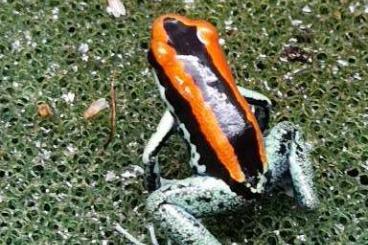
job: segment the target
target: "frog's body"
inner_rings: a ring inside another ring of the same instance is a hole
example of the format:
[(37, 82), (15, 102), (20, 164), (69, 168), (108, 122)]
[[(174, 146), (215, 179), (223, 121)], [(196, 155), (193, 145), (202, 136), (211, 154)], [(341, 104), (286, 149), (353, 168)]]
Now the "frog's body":
[[(308, 158), (305, 145), (297, 127), (287, 122), (280, 123), (271, 130), (264, 140), (262, 132), (267, 126), (271, 101), (266, 97), (256, 92), (237, 87), (218, 42), (218, 36), (215, 28), (206, 21), (193, 20), (177, 15), (165, 15), (158, 18), (153, 25), (149, 59), (157, 74), (156, 81), (160, 89), (161, 95), (168, 107), (158, 126), (157, 131), (151, 138), (144, 151), (143, 160), (146, 165), (146, 183), (149, 190), (153, 191), (148, 200), (148, 208), (166, 231), (170, 237), (179, 243), (214, 244), (219, 243), (195, 218), (233, 210), (244, 205), (246, 200), (272, 188), (284, 176), (290, 174), (297, 199), (301, 205), (310, 208), (317, 207), (317, 198), (313, 189), (311, 164)], [(160, 181), (159, 168), (155, 158), (162, 144), (177, 126), (182, 132), (191, 149), (191, 165), (196, 176), (182, 180), (175, 181), (161, 187)]]

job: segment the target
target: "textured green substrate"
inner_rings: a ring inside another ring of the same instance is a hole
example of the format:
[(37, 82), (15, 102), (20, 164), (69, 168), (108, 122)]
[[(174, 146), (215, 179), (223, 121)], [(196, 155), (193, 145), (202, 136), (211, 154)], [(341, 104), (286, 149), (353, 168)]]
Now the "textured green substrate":
[[(125, 244), (126, 240), (114, 231), (113, 225), (116, 221), (142, 241), (148, 243), (149, 239), (145, 225), (150, 221), (144, 210), (145, 193), (141, 178), (130, 180), (121, 175), (129, 164), (141, 164), (140, 157), (144, 144), (152, 133), (163, 111), (163, 105), (148, 70), (146, 55), (149, 38), (149, 26), (154, 17), (167, 12), (174, 12), (208, 20), (217, 26), (225, 42), (224, 47), (238, 83), (267, 94), (275, 104), (272, 121), (289, 120), (299, 124), (314, 147), (313, 158), (316, 173), (315, 180), (322, 203), (318, 212), (307, 213), (298, 209), (293, 200), (283, 194), (276, 194), (234, 217), (207, 220), (208, 227), (226, 244), (233, 242), (241, 244), (246, 240), (251, 244), (275, 244), (279, 243), (300, 244), (368, 244), (368, 85), (367, 80), (368, 46), (368, 8), (363, 1), (262, 1), (246, 2), (234, 0), (228, 1), (197, 1), (188, 7), (183, 2), (126, 0), (127, 16), (116, 20), (105, 12), (105, 1), (7, 1), (0, 2), (0, 242), (9, 244), (62, 242), (70, 244), (100, 243), (104, 241)], [(116, 72), (117, 94), (117, 136), (105, 151), (101, 150), (109, 133), (109, 115), (106, 111), (94, 121), (86, 122), (81, 115), (91, 102), (99, 98), (109, 98), (109, 84), (112, 71)], [(186, 177), (185, 163), (188, 159), (183, 141), (175, 136), (161, 155), (161, 161), (165, 163), (164, 172), (173, 177)], [(311, 62), (292, 62), (280, 58), (287, 43), (299, 47), (311, 55)], [(36, 104), (41, 101), (49, 103), (56, 113), (52, 119), (42, 120), (36, 116)], [(78, 50), (81, 44), (88, 44), (88, 52), (83, 55)]]

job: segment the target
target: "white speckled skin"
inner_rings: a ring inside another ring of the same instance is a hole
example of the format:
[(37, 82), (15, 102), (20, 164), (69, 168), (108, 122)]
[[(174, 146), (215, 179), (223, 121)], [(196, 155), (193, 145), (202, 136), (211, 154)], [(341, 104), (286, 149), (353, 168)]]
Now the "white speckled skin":
[(163, 186), (159, 189), (151, 194), (147, 201), (147, 210), (152, 213), (155, 220), (159, 221), (160, 226), (167, 232), (171, 239), (180, 244), (220, 244), (217, 240), (201, 223), (197, 218), (201, 217), (235, 210), (245, 205), (246, 203), (243, 197), (239, 196), (232, 192), (226, 183), (219, 179), (207, 176), (198, 176), (180, 180), (173, 184)]
[[(283, 181), (283, 178), (291, 178), (294, 191), (294, 195), (300, 206), (310, 209), (317, 208), (319, 202), (314, 188), (313, 179), (313, 173), (312, 164), (309, 157), (309, 149), (303, 139), (299, 127), (287, 121), (278, 124), (273, 128), (272, 128), (268, 136), (266, 136), (265, 141), (266, 150), (269, 163), (269, 168), (266, 174), (268, 180), (266, 184), (266, 190), (269, 191), (276, 185)], [(290, 176), (285, 176), (288, 172)]]

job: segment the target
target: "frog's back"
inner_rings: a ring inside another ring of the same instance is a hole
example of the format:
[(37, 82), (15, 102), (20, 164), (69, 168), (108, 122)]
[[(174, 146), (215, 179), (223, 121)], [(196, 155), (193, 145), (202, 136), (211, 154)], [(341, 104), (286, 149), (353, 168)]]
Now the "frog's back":
[(176, 15), (166, 15), (158, 18), (153, 25), (151, 45), (149, 55), (150, 62), (155, 69), (158, 76), (160, 91), (169, 108), (178, 120), (185, 137), (190, 144), (192, 153), (191, 164), (199, 174), (207, 174), (221, 178), (233, 186), (247, 181), (254, 187), (258, 173), (263, 173), (266, 168), (266, 160), (262, 135), (255, 118), (246, 100), (242, 97), (237, 89), (229, 67), (218, 43), (218, 36), (215, 28), (207, 22), (198, 20), (192, 20)]

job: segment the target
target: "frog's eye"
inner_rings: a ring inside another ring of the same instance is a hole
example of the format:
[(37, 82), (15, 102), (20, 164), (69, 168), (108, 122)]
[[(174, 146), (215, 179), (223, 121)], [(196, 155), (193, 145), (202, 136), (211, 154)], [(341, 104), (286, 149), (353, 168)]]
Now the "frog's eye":
[(201, 42), (205, 44), (205, 45), (210, 43), (212, 42), (216, 42), (216, 41), (218, 38), (218, 34), (214, 26), (205, 21), (201, 21), (197, 28), (197, 35)]

